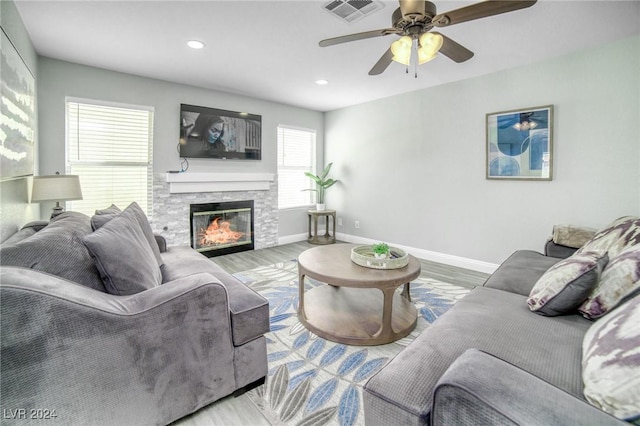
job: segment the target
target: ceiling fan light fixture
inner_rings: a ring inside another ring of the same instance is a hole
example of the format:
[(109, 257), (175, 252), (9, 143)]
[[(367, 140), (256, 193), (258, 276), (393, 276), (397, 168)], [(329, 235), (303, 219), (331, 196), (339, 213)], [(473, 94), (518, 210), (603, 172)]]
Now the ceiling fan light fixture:
[(428, 52), (422, 49), (418, 49), (418, 63), (421, 65), (432, 60), (437, 56), (437, 52), (434, 53)]
[(523, 131), (531, 130), (537, 127), (537, 123), (535, 121), (529, 120), (531, 121), (525, 121), (519, 122), (513, 125), (513, 126), (516, 130)]
[(434, 54), (438, 52), (442, 46), (444, 41), (443, 37), (439, 34), (429, 33), (431, 32), (427, 32), (422, 34), (419, 39), (420, 49), (425, 51), (425, 53), (430, 53)]
[(391, 51), (393, 54), (392, 60), (400, 63), (407, 66), (410, 64), (411, 56), (411, 51), (413, 44), (413, 39), (408, 36), (404, 36), (391, 44)]

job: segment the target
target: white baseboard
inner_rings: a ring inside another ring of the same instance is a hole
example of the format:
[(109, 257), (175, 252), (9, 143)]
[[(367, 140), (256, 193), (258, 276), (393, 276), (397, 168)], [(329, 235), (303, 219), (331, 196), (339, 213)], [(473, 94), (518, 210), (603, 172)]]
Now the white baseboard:
[[(397, 247), (414, 256), (421, 259), (427, 260), (476, 271), (489, 274), (493, 273), (500, 265), (487, 262), (447, 254), (401, 245), (402, 244), (389, 243), (391, 245)], [(378, 241), (367, 238), (346, 234), (338, 233), (336, 237), (341, 241), (357, 244), (372, 244)]]
[[(391, 245), (397, 247), (418, 258), (444, 264), (476, 271), (489, 274), (493, 273), (500, 265), (487, 262), (447, 254), (401, 245), (401, 244), (389, 243)], [(336, 239), (340, 241), (356, 244), (372, 244), (378, 242), (377, 240), (341, 233), (336, 233)], [(278, 237), (278, 244), (281, 245), (307, 240), (309, 234), (305, 233)]]
[(305, 233), (300, 233), (302, 234), (298, 234), (281, 237), (278, 238), (278, 245), (281, 245), (293, 243), (307, 240), (309, 234)]

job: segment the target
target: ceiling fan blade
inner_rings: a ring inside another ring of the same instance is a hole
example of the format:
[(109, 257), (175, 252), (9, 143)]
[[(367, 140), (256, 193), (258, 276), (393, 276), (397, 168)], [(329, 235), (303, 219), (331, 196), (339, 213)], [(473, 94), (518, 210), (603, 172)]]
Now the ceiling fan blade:
[(533, 6), (537, 0), (514, 0), (510, 1), (498, 0), (487, 0), (437, 15), (432, 20), (432, 24), (437, 27), (442, 27), (491, 16), (509, 12)]
[(319, 41), (319, 47), (325, 47), (348, 42), (371, 38), (375, 37), (384, 36), (390, 34), (396, 34), (398, 30), (391, 28), (393, 29), (385, 29), (375, 30), (331, 38)]
[(372, 68), (368, 74), (371, 75), (378, 75), (385, 71), (387, 67), (392, 63), (393, 54), (390, 47)]
[(412, 18), (424, 15), (425, 13), (425, 0), (399, 0), (400, 7), (401, 13), (404, 19), (410, 20)]
[(458, 43), (447, 37), (437, 32), (432, 32), (432, 34), (438, 34), (443, 37), (443, 42), (442, 46), (438, 52), (441, 53), (458, 63), (466, 61), (470, 59), (474, 56), (474, 53)]

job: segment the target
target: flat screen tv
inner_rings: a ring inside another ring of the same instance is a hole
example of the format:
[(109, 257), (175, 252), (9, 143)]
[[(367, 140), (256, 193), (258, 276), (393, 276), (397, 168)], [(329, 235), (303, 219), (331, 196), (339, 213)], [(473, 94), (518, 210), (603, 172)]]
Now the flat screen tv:
[(229, 111), (205, 107), (181, 104), (180, 117), (180, 130), (179, 151), (181, 157), (222, 159), (261, 160), (261, 115)]

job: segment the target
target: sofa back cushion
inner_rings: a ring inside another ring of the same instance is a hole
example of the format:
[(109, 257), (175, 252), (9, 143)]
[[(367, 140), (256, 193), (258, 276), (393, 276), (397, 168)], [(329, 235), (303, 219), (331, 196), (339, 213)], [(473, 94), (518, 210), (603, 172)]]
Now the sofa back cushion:
[(4, 265), (28, 268), (48, 273), (100, 291), (105, 293), (105, 288), (95, 264), (89, 252), (82, 242), (83, 237), (92, 232), (89, 216), (76, 212), (65, 212), (51, 219), (50, 224), (29, 237), (14, 244), (3, 244), (0, 248), (0, 264)]
[(621, 419), (629, 421), (637, 420), (640, 416), (640, 296), (636, 296), (611, 313), (594, 323), (585, 334), (583, 342), (582, 372), (584, 384), (584, 395), (589, 402), (604, 411)]

